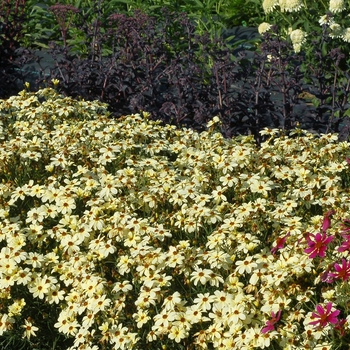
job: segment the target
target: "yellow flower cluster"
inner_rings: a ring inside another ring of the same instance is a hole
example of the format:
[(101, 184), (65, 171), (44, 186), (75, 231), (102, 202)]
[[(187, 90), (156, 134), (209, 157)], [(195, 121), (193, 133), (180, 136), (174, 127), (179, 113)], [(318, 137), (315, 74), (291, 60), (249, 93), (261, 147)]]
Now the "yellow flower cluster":
[[(309, 21), (313, 21), (313, 17), (309, 14), (314, 11), (312, 2), (308, 3), (306, 1), (298, 0), (263, 0), (262, 7), (266, 15), (275, 14), (279, 13), (285, 24), (289, 28), (284, 28), (284, 34), (290, 37), (293, 45), (294, 51), (298, 53), (302, 50), (302, 46), (306, 43), (306, 38), (307, 34), (305, 30), (309, 30)], [(348, 28), (344, 20), (347, 16), (341, 15), (346, 9), (346, 5), (344, 0), (330, 0), (327, 2), (319, 2), (318, 5), (323, 9), (319, 10), (324, 14), (320, 16), (318, 23), (321, 27), (324, 25), (329, 28), (329, 34), (331, 38), (339, 38), (346, 42), (350, 42), (350, 28)], [(264, 22), (259, 27), (260, 34), (269, 30), (272, 26), (271, 24)], [(296, 23), (299, 27), (303, 27), (303, 22), (307, 24), (302, 28), (295, 28)], [(299, 19), (304, 15), (305, 21)], [(341, 24), (335, 22), (338, 18)], [(294, 17), (297, 12), (298, 17)]]
[[(228, 141), (215, 131), (217, 118), (202, 133), (161, 124), (137, 114), (116, 119), (108, 118), (106, 106), (97, 102), (77, 101), (60, 95), (50, 88), (34, 93), (24, 92), (0, 103), (0, 336), (21, 330), (26, 340), (42, 339), (54, 329), (70, 341), (68, 349), (223, 349), (277, 348), (284, 349), (329, 349), (332, 329), (314, 330), (309, 321), (315, 303), (331, 300), (342, 306), (333, 285), (323, 286), (319, 275), (327, 261), (315, 262), (305, 252), (305, 232), (317, 232), (324, 212), (334, 207), (338, 219), (345, 217), (349, 209), (349, 170), (346, 160), (350, 143), (337, 141), (337, 135), (314, 135), (298, 129), (287, 138), (278, 130), (264, 129), (267, 140), (258, 148), (251, 137), (239, 137)], [(273, 313), (282, 311), (281, 319), (272, 332), (260, 332)], [(277, 240), (287, 235), (286, 245), (273, 254), (271, 250)], [(347, 254), (334, 252), (333, 259)]]

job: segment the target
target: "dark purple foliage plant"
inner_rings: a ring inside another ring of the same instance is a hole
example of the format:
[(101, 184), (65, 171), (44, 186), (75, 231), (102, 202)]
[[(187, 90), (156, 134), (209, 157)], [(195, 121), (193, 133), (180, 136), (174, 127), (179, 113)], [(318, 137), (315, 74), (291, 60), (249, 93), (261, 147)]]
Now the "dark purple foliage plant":
[[(56, 18), (63, 42), (50, 42), (48, 53), (53, 62), (48, 73), (37, 57), (40, 70), (33, 88), (52, 84), (52, 79), (59, 79), (61, 93), (78, 99), (97, 100), (108, 103), (112, 118), (142, 111), (148, 112), (151, 118), (201, 131), (205, 129), (207, 122), (217, 115), (221, 121), (221, 131), (226, 138), (241, 135), (253, 135), (259, 144), (263, 141), (260, 131), (264, 128), (279, 128), (287, 133), (298, 126), (317, 133), (339, 132), (342, 139), (347, 139), (349, 132), (348, 110), (349, 82), (346, 64), (341, 49), (335, 49), (324, 55), (324, 43), (329, 40), (326, 29), (322, 37), (315, 40), (313, 55), (319, 57), (318, 63), (310, 67), (308, 54), (295, 53), (292, 44), (279, 36), (277, 28), (265, 33), (254, 51), (236, 50), (221, 38), (212, 39), (209, 34), (198, 35), (194, 24), (185, 13), (177, 13), (164, 9), (161, 16), (156, 18), (136, 10), (132, 16), (120, 13), (113, 13), (107, 16), (101, 9), (101, 1), (97, 1), (93, 23), (89, 23), (83, 13), (71, 5), (58, 4), (50, 7), (50, 11)], [(72, 38), (72, 33), (79, 33), (79, 45)], [(29, 51), (24, 51), (23, 57), (29, 58)], [(25, 81), (26, 76), (20, 76), (21, 82)], [(80, 46), (85, 50), (76, 50)]]
[(20, 42), (23, 35), (22, 31), (24, 22), (26, 18), (25, 7), (26, 0), (2, 0), (0, 3), (0, 96), (2, 96), (8, 92), (13, 92), (17, 89), (15, 84), (16, 78), (13, 73), (23, 62), (18, 55), (16, 51), (20, 48)]

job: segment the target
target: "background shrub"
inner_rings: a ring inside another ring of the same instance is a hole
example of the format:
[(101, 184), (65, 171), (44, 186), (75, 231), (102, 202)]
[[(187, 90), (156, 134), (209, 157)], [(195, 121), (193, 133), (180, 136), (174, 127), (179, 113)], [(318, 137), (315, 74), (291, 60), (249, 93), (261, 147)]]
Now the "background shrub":
[[(30, 77), (32, 89), (50, 85), (52, 79), (59, 79), (61, 92), (71, 97), (107, 102), (114, 117), (137, 112), (141, 110), (149, 112), (152, 118), (168, 123), (202, 130), (208, 121), (217, 115), (221, 120), (221, 131), (227, 137), (241, 134), (254, 136), (259, 144), (263, 140), (259, 132), (263, 127), (278, 128), (287, 131), (299, 126), (314, 132), (339, 132), (341, 141), (349, 136), (348, 104), (349, 80), (345, 72), (346, 61), (340, 47), (325, 54), (324, 46), (329, 40), (329, 34), (325, 29), (315, 41), (313, 54), (319, 59), (310, 67), (309, 55), (302, 52), (295, 52), (295, 44), (274, 27), (252, 46), (249, 52), (243, 47), (230, 45), (229, 38), (218, 37), (216, 30), (202, 30), (200, 22), (194, 19), (200, 8), (209, 15), (215, 16), (213, 7), (216, 2), (208, 2), (191, 13), (175, 12), (165, 8), (154, 7), (154, 16), (127, 6), (124, 12), (110, 13), (111, 8), (101, 0), (87, 6), (89, 2), (70, 4), (40, 4), (32, 11), (45, 16), (43, 23), (51, 23), (52, 31), (41, 28), (45, 34), (43, 40), (37, 40), (36, 46), (47, 47), (45, 54), (50, 56), (51, 65), (47, 68), (40, 52), (23, 48), (19, 51), (14, 51), (21, 60), (10, 58), (5, 81), (17, 82), (21, 87)], [(35, 74), (21, 68), (30, 61), (36, 64)], [(216, 5), (217, 12), (224, 4)], [(3, 88), (4, 93), (12, 90)], [(180, 2), (178, 8), (184, 8)]]

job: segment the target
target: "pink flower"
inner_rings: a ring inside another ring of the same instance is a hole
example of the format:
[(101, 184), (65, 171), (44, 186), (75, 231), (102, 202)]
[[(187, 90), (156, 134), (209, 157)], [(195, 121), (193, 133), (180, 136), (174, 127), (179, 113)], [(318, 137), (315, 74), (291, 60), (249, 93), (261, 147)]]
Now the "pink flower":
[(342, 230), (340, 231), (343, 233), (350, 231), (350, 219), (344, 219), (342, 224), (341, 225)]
[(345, 241), (342, 242), (341, 246), (337, 249), (339, 253), (340, 252), (349, 251), (350, 249), (350, 235), (349, 235), (342, 233), (341, 235), (344, 239)]
[(318, 327), (324, 327), (329, 323), (334, 324), (338, 324), (338, 319), (337, 317), (341, 311), (337, 310), (332, 311), (332, 302), (328, 302), (330, 303), (327, 303), (326, 308), (325, 308), (321, 305), (320, 304), (316, 306), (316, 312), (312, 312), (312, 317), (318, 320), (308, 323), (311, 325), (314, 325)]
[(271, 252), (273, 255), (276, 254), (277, 250), (284, 248), (284, 245), (288, 236), (290, 236), (290, 232), (288, 232), (284, 237), (280, 238), (279, 237), (276, 241), (276, 245), (271, 249)]
[(322, 231), (326, 232), (325, 231), (331, 226), (331, 216), (336, 213), (335, 212), (334, 210), (331, 210), (327, 212), (324, 216), (323, 222), (322, 225)]
[(279, 310), (276, 315), (274, 312), (271, 312), (271, 314), (272, 318), (266, 322), (266, 326), (261, 330), (261, 334), (262, 332), (263, 334), (274, 330), (275, 329), (274, 326), (280, 319), (281, 314), (281, 310)]
[(329, 243), (335, 238), (332, 236), (327, 236), (325, 232), (322, 233), (317, 233), (316, 235), (309, 233), (310, 234), (306, 237), (308, 245), (308, 248), (304, 249), (305, 253), (309, 254), (309, 258), (314, 258), (318, 256), (323, 257), (325, 256), (325, 252)]
[(335, 282), (334, 281), (334, 279), (331, 272), (327, 269), (326, 271), (322, 273), (320, 277), (322, 282), (331, 283)]
[(346, 319), (340, 319), (334, 328), (336, 330), (339, 332), (341, 336), (344, 336), (345, 334), (345, 328), (344, 326), (347, 321)]
[(329, 276), (336, 279), (340, 279), (344, 281), (348, 280), (350, 277), (350, 262), (343, 258), (342, 260), (342, 264), (341, 265), (337, 263), (334, 264), (334, 269), (337, 271), (334, 273), (329, 273)]

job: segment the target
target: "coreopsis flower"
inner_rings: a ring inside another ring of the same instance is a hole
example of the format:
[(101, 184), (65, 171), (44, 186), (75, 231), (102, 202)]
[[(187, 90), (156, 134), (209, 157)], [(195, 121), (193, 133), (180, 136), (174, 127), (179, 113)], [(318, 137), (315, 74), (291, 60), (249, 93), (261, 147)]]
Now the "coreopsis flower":
[(307, 34), (303, 31), (299, 29), (296, 29), (291, 31), (290, 36), (293, 46), (294, 50), (296, 53), (300, 52), (302, 43), (305, 43)]
[(176, 316), (176, 313), (173, 311), (169, 311), (163, 310), (162, 312), (154, 316), (154, 318), (155, 324), (154, 322), (155, 327), (163, 327), (168, 328), (170, 325), (171, 327), (171, 322), (175, 320)]
[(168, 335), (169, 339), (171, 339), (175, 340), (176, 343), (180, 343), (182, 339), (186, 338), (188, 336), (188, 332), (182, 327), (176, 326), (172, 326)]
[(264, 22), (262, 23), (258, 26), (258, 30), (259, 34), (262, 34), (268, 31), (272, 27), (271, 24), (267, 23), (268, 22)]
[(344, 234), (343, 233), (341, 234), (344, 240), (341, 245), (341, 246), (337, 248), (338, 252), (341, 252), (350, 251), (350, 235)]
[(191, 281), (193, 281), (194, 285), (197, 286), (198, 282), (199, 282), (204, 285), (205, 284), (211, 279), (211, 275), (212, 271), (208, 269), (204, 269), (198, 268), (196, 269), (191, 274)]
[(340, 279), (344, 281), (347, 281), (350, 277), (350, 262), (343, 258), (341, 264), (335, 263), (334, 266), (335, 272), (330, 272), (329, 271), (328, 276), (335, 279)]
[(333, 276), (332, 278), (332, 274), (328, 268), (327, 270), (322, 273), (320, 277), (321, 281), (327, 283), (333, 283), (334, 281)]
[(336, 13), (341, 12), (345, 9), (345, 5), (344, 0), (330, 0), (329, 5), (329, 9), (332, 13)]
[(279, 6), (279, 1), (277, 0), (264, 0), (262, 5), (265, 13), (267, 13), (266, 14), (271, 12), (275, 9), (278, 4)]
[(65, 334), (69, 335), (73, 335), (77, 333), (79, 325), (77, 321), (74, 317), (73, 315), (69, 315), (68, 311), (63, 310), (60, 314), (57, 321), (54, 325), (55, 328), (58, 328), (58, 331)]
[(245, 273), (251, 273), (253, 269), (254, 269), (258, 266), (257, 265), (252, 259), (254, 258), (251, 256), (247, 256), (244, 261), (238, 261), (235, 263), (237, 267), (236, 267), (235, 271), (239, 273), (241, 275)]
[(342, 224), (341, 225), (341, 231), (342, 233), (349, 232), (350, 230), (350, 220), (348, 219), (344, 219)]
[(340, 319), (336, 325), (335, 325), (334, 329), (339, 333), (342, 338), (345, 334), (346, 328), (345, 330), (345, 325), (347, 322), (347, 320), (345, 319)]
[(325, 308), (321, 305), (320, 304), (316, 306), (316, 312), (312, 312), (312, 318), (317, 319), (308, 324), (313, 325), (319, 327), (324, 327), (328, 324), (334, 324), (334, 325), (338, 323), (338, 319), (337, 317), (341, 311), (337, 310), (332, 311), (333, 306), (332, 302), (328, 302), (330, 303), (327, 303)]
[(148, 322), (151, 318), (152, 317), (148, 316), (148, 311), (146, 310), (139, 309), (137, 312), (132, 315), (134, 319), (137, 323), (137, 327), (139, 328), (143, 328), (141, 327)]
[(314, 258), (318, 256), (323, 257), (325, 256), (325, 252), (329, 243), (335, 238), (332, 236), (327, 236), (326, 233), (319, 233), (315, 234), (315, 235), (310, 233), (306, 238), (308, 244), (308, 248), (304, 249), (305, 253), (309, 254), (309, 258)]
[(51, 81), (55, 87), (56, 86), (58, 85), (60, 81), (57, 79), (52, 79)]
[(323, 222), (322, 225), (322, 231), (327, 231), (331, 224), (331, 216), (335, 214), (335, 211), (333, 210), (331, 210), (327, 212), (324, 216)]
[(15, 319), (7, 314), (2, 314), (0, 318), (0, 336), (2, 336), (4, 332), (8, 331), (8, 330), (12, 329), (12, 324), (15, 323)]
[(206, 311), (210, 310), (215, 299), (215, 296), (211, 295), (208, 293), (203, 293), (205, 294), (200, 293), (196, 296), (198, 297), (194, 299), (195, 308), (198, 310), (202, 311)]
[(262, 334), (275, 330), (274, 326), (280, 319), (281, 314), (281, 310), (280, 310), (276, 313), (272, 311), (271, 314), (272, 318), (271, 319), (267, 321), (265, 326), (261, 331)]
[(50, 289), (50, 290), (47, 297), (48, 302), (51, 304), (55, 303), (57, 304), (61, 303), (59, 302), (64, 299), (64, 294), (65, 294), (64, 290), (59, 290), (59, 287), (55, 286)]
[(51, 157), (51, 165), (58, 167), (62, 167), (60, 168), (65, 169), (69, 164), (66, 158), (63, 154), (56, 154), (55, 156)]
[(10, 317), (14, 316), (21, 315), (22, 310), (26, 303), (23, 298), (19, 300), (16, 300), (13, 304), (9, 305), (8, 309), (8, 313)]
[(44, 276), (44, 278), (42, 278), (38, 277), (33, 280), (29, 287), (29, 291), (33, 294), (33, 297), (37, 297), (41, 299), (43, 299), (45, 295), (49, 292), (51, 284), (49, 279)]
[(25, 329), (23, 334), (23, 338), (26, 337), (24, 338), (30, 339), (31, 336), (36, 336), (35, 332), (39, 329), (38, 327), (34, 326), (33, 325), (30, 321), (26, 320), (25, 319), (25, 324), (21, 327)]
[(219, 117), (217, 116), (214, 117), (214, 118), (207, 123), (207, 128), (209, 128), (215, 125), (215, 124), (219, 124), (220, 126), (221, 122), (221, 121)]
[(271, 252), (273, 255), (276, 254), (277, 250), (284, 248), (285, 243), (287, 238), (288, 237), (290, 236), (290, 232), (289, 231), (286, 235), (281, 238), (279, 238), (276, 240), (276, 244), (275, 245), (271, 250)]

